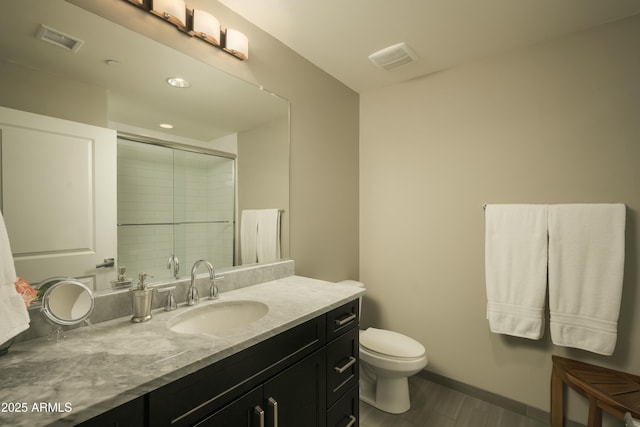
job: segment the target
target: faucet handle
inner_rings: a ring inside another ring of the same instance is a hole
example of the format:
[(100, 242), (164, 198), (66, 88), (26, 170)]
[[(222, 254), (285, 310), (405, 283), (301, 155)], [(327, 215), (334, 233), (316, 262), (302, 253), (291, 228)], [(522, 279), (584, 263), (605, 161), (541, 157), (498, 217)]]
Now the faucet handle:
[(209, 297), (210, 299), (215, 300), (219, 298), (219, 289), (216, 283), (216, 279), (220, 280), (224, 280), (224, 276), (220, 276), (216, 277), (217, 276), (213, 275), (210, 280)]
[(209, 294), (209, 298), (213, 300), (220, 298), (219, 297), (219, 293), (217, 285), (215, 284), (215, 280), (212, 280), (210, 285)]
[(175, 286), (170, 286), (172, 287), (168, 287), (157, 289), (155, 290), (159, 293), (169, 292), (168, 293), (167, 300), (165, 308), (165, 311), (172, 311), (177, 309), (177, 303), (173, 294), (173, 290), (175, 290)]

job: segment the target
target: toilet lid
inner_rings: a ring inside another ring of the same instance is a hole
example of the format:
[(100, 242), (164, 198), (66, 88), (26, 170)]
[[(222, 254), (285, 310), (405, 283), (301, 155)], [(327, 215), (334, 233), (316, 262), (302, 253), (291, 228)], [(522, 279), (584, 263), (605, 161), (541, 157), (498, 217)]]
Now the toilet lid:
[(368, 328), (360, 333), (360, 345), (370, 350), (383, 354), (396, 357), (413, 358), (424, 356), (425, 349), (420, 343), (413, 339), (402, 334), (391, 331), (373, 328)]

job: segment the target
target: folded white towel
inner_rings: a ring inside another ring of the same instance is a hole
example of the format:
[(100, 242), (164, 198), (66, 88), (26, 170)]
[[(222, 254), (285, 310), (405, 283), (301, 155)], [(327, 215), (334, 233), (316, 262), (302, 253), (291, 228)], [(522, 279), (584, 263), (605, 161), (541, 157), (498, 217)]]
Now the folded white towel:
[(258, 225), (258, 229), (256, 245), (257, 249), (257, 259), (259, 263), (274, 261), (280, 258), (280, 211), (277, 209), (263, 209), (259, 211)]
[(549, 211), (549, 294), (551, 338), (554, 344), (582, 349), (605, 355), (612, 355), (617, 337), (617, 325), (621, 300), (625, 251), (625, 225), (626, 209), (624, 204), (567, 204), (550, 206)]
[(257, 262), (257, 231), (258, 227), (259, 211), (255, 210), (243, 210), (241, 216), (240, 242), (241, 258), (241, 264), (252, 264)]
[(29, 327), (29, 317), (28, 312), (22, 298), (15, 289), (16, 275), (14, 263), (6, 228), (2, 215), (0, 213), (0, 344), (12, 338)]
[(485, 264), (487, 299), (487, 315), (491, 332), (533, 339), (540, 339), (544, 332), (543, 310), (545, 302), (547, 270), (547, 207), (543, 205), (487, 205), (485, 209), (486, 232), (485, 239)]

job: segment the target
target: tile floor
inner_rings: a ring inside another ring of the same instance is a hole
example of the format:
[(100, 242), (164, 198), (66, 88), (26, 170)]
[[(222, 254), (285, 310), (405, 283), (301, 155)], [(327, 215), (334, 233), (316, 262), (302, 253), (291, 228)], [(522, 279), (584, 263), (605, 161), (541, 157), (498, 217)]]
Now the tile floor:
[(409, 379), (412, 407), (408, 412), (398, 415), (393, 415), (380, 411), (365, 403), (360, 402), (360, 427), (546, 427), (550, 425), (505, 409), (419, 377), (414, 376)]

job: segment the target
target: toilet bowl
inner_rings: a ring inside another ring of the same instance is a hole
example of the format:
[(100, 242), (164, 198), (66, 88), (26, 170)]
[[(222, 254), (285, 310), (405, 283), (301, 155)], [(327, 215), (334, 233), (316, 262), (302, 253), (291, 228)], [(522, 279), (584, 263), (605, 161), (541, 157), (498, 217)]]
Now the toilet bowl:
[[(408, 383), (408, 377), (421, 371), (428, 364), (425, 349), (418, 341), (399, 333), (371, 327), (360, 331), (360, 344), (359, 348), (360, 364), (360, 400), (386, 412), (397, 414), (405, 412), (410, 409), (410, 399)], [(363, 287), (362, 283), (348, 280), (339, 283)]]

